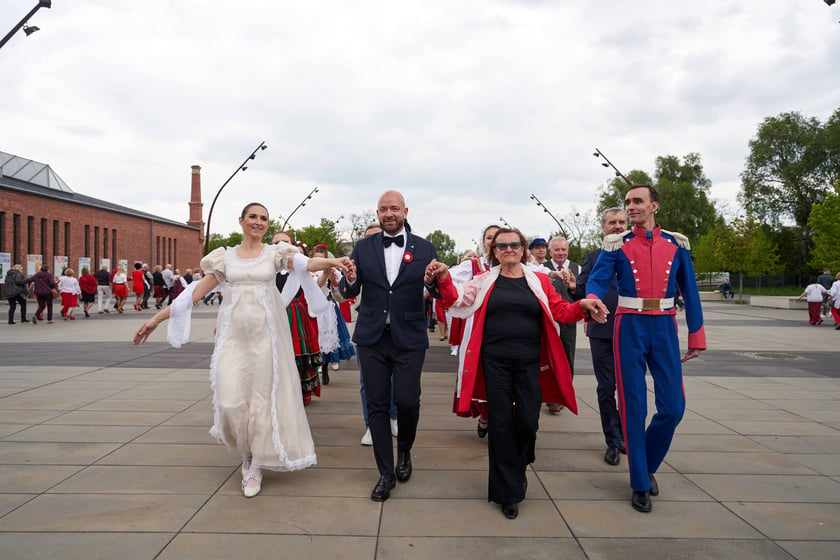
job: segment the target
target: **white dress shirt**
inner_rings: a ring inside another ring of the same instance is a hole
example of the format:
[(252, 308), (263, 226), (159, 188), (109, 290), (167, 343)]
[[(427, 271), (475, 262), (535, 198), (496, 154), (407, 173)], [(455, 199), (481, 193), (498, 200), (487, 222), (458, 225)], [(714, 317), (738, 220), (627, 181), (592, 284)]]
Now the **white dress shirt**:
[(383, 237), (397, 237), (402, 236), (404, 241), (402, 248), (395, 243), (391, 243), (390, 247), (384, 247), (384, 257), (386, 270), (386, 274), (389, 284), (393, 285), (398, 275), (407, 243), (407, 236), (404, 229), (394, 236), (390, 236), (383, 232)]

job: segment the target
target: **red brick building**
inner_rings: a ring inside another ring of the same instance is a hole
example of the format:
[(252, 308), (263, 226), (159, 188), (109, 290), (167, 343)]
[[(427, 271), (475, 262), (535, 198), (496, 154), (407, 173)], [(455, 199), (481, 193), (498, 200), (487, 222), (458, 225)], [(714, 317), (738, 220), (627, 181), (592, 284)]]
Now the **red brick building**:
[(11, 264), (21, 264), (27, 269), (27, 255), (42, 255), (42, 261), (52, 269), (54, 256), (66, 256), (70, 267), (75, 269), (80, 257), (90, 257), (92, 272), (99, 268), (102, 259), (109, 259), (113, 269), (120, 260), (126, 259), (130, 269), (136, 261), (157, 265), (171, 264), (180, 269), (197, 267), (201, 258), (204, 239), (200, 185), (200, 166), (193, 166), (188, 221), (182, 223), (76, 193), (47, 165), (0, 151), (0, 253), (11, 253)]

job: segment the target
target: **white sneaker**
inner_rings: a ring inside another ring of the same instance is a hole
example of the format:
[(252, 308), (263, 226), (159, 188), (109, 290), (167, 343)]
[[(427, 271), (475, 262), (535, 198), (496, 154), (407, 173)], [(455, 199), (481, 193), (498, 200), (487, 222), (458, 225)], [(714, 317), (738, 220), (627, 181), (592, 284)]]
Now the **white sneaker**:
[(451, 350), (450, 355), (453, 356), (457, 356), (458, 354), (458, 346), (451, 346)]
[(338, 362), (334, 362), (330, 364), (330, 368), (334, 371), (340, 370), (339, 369), (339, 364)]
[(393, 437), (397, 437), (398, 435), (398, 423), (397, 419), (392, 419), (390, 420), (391, 432)]
[(361, 444), (365, 446), (371, 446), (372, 444), (372, 439), (369, 427), (364, 434), (361, 439)]

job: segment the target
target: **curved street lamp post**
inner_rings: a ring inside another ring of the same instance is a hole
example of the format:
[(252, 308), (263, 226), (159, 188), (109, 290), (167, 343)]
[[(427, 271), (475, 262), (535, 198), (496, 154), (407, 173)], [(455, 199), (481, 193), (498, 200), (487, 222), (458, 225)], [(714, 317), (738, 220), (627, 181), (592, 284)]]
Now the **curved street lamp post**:
[(250, 160), (254, 160), (258, 151), (267, 149), (267, 146), (263, 140), (254, 150), (236, 169), (230, 177), (224, 182), (215, 195), (210, 208), (207, 219), (205, 235), (204, 254), (206, 255), (209, 249), (210, 235), (210, 227), (212, 214), (217, 200), (222, 191), (238, 172), (248, 170), (246, 165)]

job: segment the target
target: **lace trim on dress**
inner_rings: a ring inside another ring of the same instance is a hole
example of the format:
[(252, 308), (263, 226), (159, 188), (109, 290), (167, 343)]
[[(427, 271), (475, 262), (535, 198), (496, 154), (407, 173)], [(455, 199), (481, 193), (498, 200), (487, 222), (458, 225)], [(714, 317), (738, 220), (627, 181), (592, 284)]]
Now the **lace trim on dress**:
[(228, 295), (230, 299), (230, 305), (221, 307), (217, 319), (217, 338), (215, 342), (215, 347), (211, 357), (209, 378), (213, 397), (212, 402), (214, 413), (214, 422), (209, 432), (211, 436), (215, 438), (229, 449), (233, 447), (229, 442), (225, 440), (223, 430), (220, 429), (221, 419), (217, 398), (217, 374), (218, 360), (222, 350), (227, 342), (229, 334), (229, 329), (219, 327), (222, 325), (230, 322), (232, 311), (240, 297), (240, 292), (237, 290), (229, 290)]

